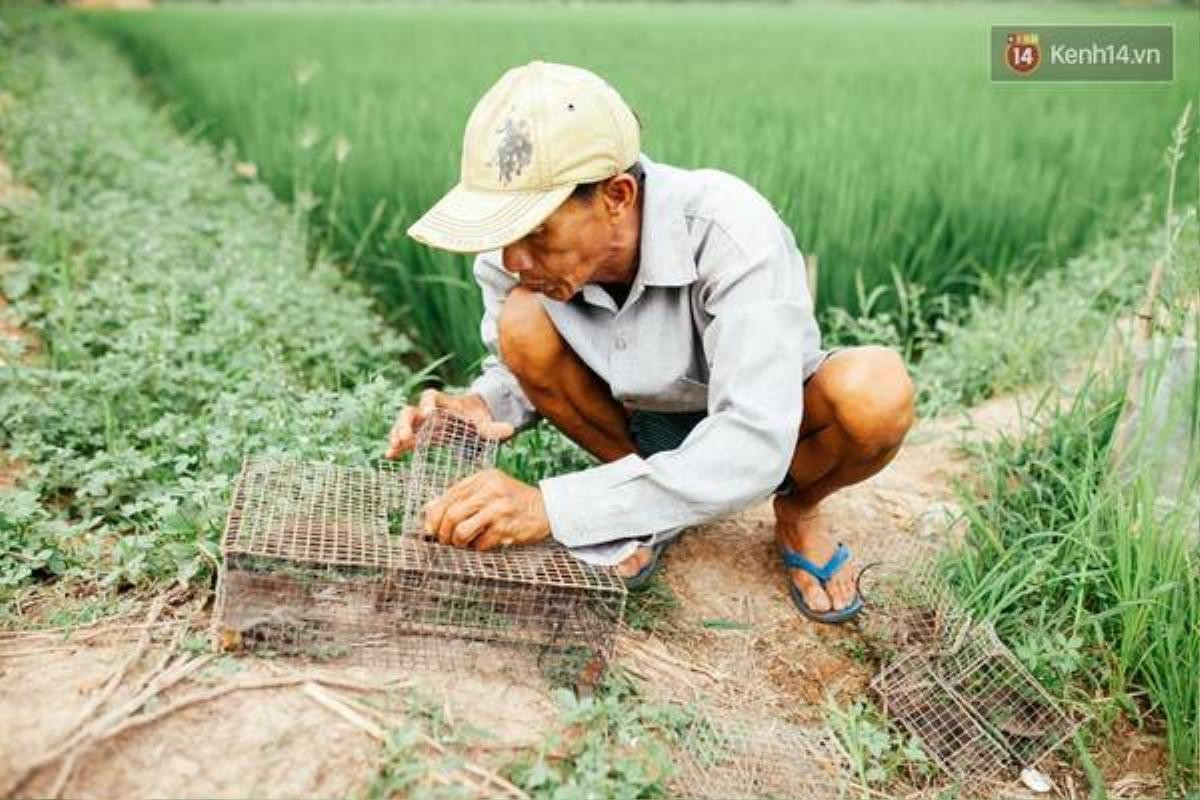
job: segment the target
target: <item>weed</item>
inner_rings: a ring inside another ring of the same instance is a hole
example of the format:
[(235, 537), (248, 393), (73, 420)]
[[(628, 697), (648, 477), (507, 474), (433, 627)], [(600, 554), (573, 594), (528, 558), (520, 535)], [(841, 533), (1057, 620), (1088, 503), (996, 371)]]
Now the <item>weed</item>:
[[(461, 737), (446, 723), (439, 706), (416, 692), (410, 691), (401, 698), (400, 709), (404, 722), (388, 729), (380, 762), (365, 792), (366, 800), (386, 800), (397, 797), (415, 800), (463, 800), (478, 796), (471, 788), (451, 779), (464, 760), (455, 752)], [(437, 741), (437, 747), (431, 752), (430, 741)]]
[(202, 633), (198, 633), (187, 636), (180, 643), (180, 649), (193, 656), (205, 654), (212, 652), (212, 646), (210, 637)]
[(402, 364), (411, 346), (372, 316), (368, 300), (326, 263), (305, 269), (302, 237), (263, 187), (240, 185), (208, 150), (180, 140), (167, 123), (137, 100), (130, 73), (105, 48), (80, 33), (35, 27), (4, 55), (4, 75), (21, 75), (18, 100), (1, 130), (10, 158), (25, 178), (43, 189), (38, 205), (22, 214), (0, 216), (0, 235), (18, 260), (3, 276), (5, 296), (46, 343), (46, 356), (36, 363), (5, 363), (0, 401), (0, 447), (27, 464), (21, 490), (0, 499), (0, 593), (37, 579), (96, 576), (113, 588), (172, 578), (185, 582), (206, 577), (226, 506), (229, 486), (245, 452), (274, 452), (363, 463), (378, 455), (396, 405), (423, 377)]
[(593, 696), (580, 698), (569, 690), (559, 689), (554, 693), (561, 706), (561, 729), (549, 735), (535, 755), (515, 761), (507, 770), (510, 779), (537, 798), (552, 798), (556, 800), (582, 800), (599, 797), (635, 800), (666, 797), (666, 788), (672, 773), (669, 745), (677, 741), (694, 721), (694, 714), (684, 706), (657, 706), (639, 697), (629, 682), (618, 675), (610, 674), (604, 685)]
[(581, 470), (597, 464), (592, 457), (546, 421), (541, 421), (520, 433), (498, 451), (497, 466), (507, 472), (524, 480), (536, 482), (542, 478)]
[(640, 590), (630, 592), (626, 601), (624, 620), (627, 625), (635, 630), (649, 632), (660, 632), (669, 626), (675, 611), (681, 604), (660, 571), (654, 575)]
[(826, 706), (826, 715), (831, 729), (838, 739), (849, 761), (850, 768), (859, 783), (864, 786), (879, 786), (895, 780), (903, 773), (907, 780), (928, 778), (932, 773), (932, 765), (917, 739), (894, 730), (872, 705), (859, 701), (848, 707), (840, 707), (830, 699)]
[(710, 619), (701, 621), (701, 627), (712, 630), (733, 631), (748, 631), (753, 629), (753, 626), (747, 623), (735, 620), (723, 619)]
[(1167, 723), (1168, 741), (1176, 774), (1182, 780), (1195, 780), (1200, 749), (1197, 716), (1200, 711), (1200, 689), (1195, 678), (1200, 659), (1200, 583), (1191, 549), (1188, 510), (1164, 514), (1146, 486), (1129, 492), (1107, 479), (1112, 433), (1123, 394), (1119, 384), (1093, 379), (1070, 406), (1053, 411), (1041, 430), (1021, 439), (1006, 439), (982, 449), (979, 465), (983, 501), (967, 498), (969, 525), (966, 545), (953, 560), (952, 578), (975, 613), (991, 620), (1029, 668), (1058, 693), (1090, 705), (1099, 692), (1125, 707), (1162, 713)]

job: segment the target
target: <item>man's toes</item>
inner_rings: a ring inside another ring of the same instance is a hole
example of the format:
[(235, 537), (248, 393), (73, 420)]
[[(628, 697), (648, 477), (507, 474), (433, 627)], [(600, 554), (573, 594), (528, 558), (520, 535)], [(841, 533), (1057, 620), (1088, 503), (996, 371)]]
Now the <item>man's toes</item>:
[(839, 577), (827, 584), (826, 588), (835, 609), (840, 610), (850, 606), (854, 600), (856, 589), (856, 583), (851, 577), (843, 578)]
[(651, 553), (650, 548), (640, 547), (617, 566), (616, 571), (618, 576), (627, 578), (636, 575), (649, 562)]
[(825, 612), (831, 610), (830, 599), (827, 594), (813, 577), (801, 571), (793, 572), (793, 579), (800, 590), (806, 603), (812, 611)]

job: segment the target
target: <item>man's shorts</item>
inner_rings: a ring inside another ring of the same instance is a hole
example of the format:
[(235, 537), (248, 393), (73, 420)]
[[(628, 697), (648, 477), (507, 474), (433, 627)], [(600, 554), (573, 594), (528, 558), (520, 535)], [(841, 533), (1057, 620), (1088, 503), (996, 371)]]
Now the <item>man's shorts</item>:
[[(677, 449), (683, 442), (698, 423), (707, 416), (707, 411), (679, 412), (662, 412), (634, 410), (629, 419), (629, 431), (640, 456), (644, 458), (656, 453)], [(785, 475), (784, 479), (774, 491), (774, 495), (787, 495), (794, 489), (794, 482), (790, 475)], [(818, 368), (834, 353), (841, 348), (834, 348), (823, 352)], [(812, 379), (810, 375), (805, 383)]]

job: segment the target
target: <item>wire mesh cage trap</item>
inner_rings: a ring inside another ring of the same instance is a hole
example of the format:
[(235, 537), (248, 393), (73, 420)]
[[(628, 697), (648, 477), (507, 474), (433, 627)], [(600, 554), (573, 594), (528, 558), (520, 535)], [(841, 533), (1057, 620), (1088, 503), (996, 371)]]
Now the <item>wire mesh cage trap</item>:
[(891, 646), (891, 656), (870, 684), (887, 715), (920, 741), (925, 752), (947, 775), (960, 780), (1008, 780), (1023, 768), (1035, 765), (1071, 735), (1081, 722), (1069, 716), (999, 639), (989, 623), (976, 623), (957, 601), (938, 569), (936, 558), (924, 554), (898, 569), (882, 574), (874, 588), (876, 612), (870, 625)]
[(441, 411), (423, 424), (409, 462), (383, 462), (375, 469), (260, 458), (247, 459), (236, 482), (221, 548), (224, 567), (218, 585), (214, 635), (218, 647), (323, 661), (342, 659), (371, 666), (423, 668), (478, 668), (484, 660), (493, 667), (509, 653), (528, 666), (530, 655), (543, 670), (599, 676), (612, 654), (626, 598), (625, 584), (610, 571), (585, 565), (556, 543), (483, 552), (442, 545), (423, 530), (423, 506), (459, 480), (494, 463), (497, 444), (478, 436), (473, 424)]
[(890, 558), (873, 560), (871, 568), (864, 573), (861, 589), (869, 601), (863, 616), (862, 629), (886, 651), (895, 654), (902, 654), (917, 649), (952, 649), (961, 642), (971, 624), (971, 618), (956, 600), (953, 593), (939, 571), (936, 551), (918, 547), (907, 551), (903, 559)]
[(847, 796), (847, 766), (829, 731), (821, 728), (805, 728), (776, 719), (712, 713), (706, 713), (697, 717), (688, 728), (675, 752), (675, 776), (670, 785), (671, 796), (693, 800), (765, 800), (769, 798), (801, 798), (817, 800)]

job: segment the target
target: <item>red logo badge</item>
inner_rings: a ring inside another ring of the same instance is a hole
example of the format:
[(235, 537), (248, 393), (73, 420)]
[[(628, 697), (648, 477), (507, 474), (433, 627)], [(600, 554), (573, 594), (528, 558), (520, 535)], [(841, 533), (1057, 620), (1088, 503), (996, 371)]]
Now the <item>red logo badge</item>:
[(1021, 75), (1028, 75), (1034, 72), (1041, 63), (1041, 57), (1037, 34), (1029, 33), (1008, 33), (1005, 51), (1005, 61), (1009, 68)]

